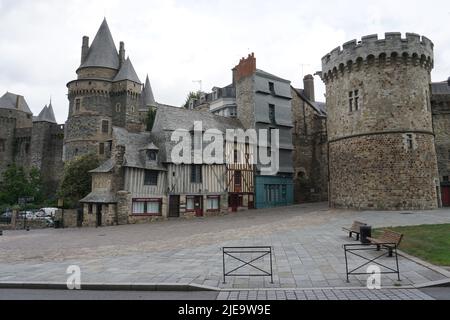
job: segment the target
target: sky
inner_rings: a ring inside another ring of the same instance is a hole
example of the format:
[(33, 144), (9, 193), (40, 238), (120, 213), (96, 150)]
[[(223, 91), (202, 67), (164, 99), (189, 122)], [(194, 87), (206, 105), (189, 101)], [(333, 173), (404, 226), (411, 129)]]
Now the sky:
[[(321, 70), (321, 57), (345, 42), (370, 34), (377, 34), (384, 39), (384, 32), (412, 32), (427, 36), (435, 43), (435, 68), (432, 74), (432, 81), (444, 81), (450, 76), (450, 34), (448, 25), (450, 18), (450, 3), (446, 0), (431, 0), (427, 2), (412, 0), (365, 0), (321, 0), (309, 1), (287, 0), (161, 0), (157, 1), (81, 0), (0, 0), (0, 96), (7, 91), (23, 95), (35, 115), (52, 99), (57, 121), (64, 124), (68, 114), (67, 83), (76, 78), (76, 70), (80, 64), (82, 36), (87, 35), (92, 41), (104, 17), (106, 17), (117, 47), (122, 40), (142, 82), (149, 75), (156, 100), (160, 103), (178, 106), (183, 104), (188, 92), (199, 90), (201, 79), (203, 91), (209, 91), (215, 86), (225, 86), (231, 83), (231, 70), (243, 57), (254, 51), (258, 68), (292, 81), (292, 86), (303, 88), (303, 75)], [(320, 79), (316, 76), (316, 99), (323, 102), (325, 89)]]

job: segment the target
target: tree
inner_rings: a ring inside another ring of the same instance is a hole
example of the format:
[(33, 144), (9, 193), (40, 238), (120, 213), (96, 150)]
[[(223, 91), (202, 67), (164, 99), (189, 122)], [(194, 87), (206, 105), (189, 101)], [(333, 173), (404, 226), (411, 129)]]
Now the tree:
[(33, 198), (35, 203), (39, 203), (43, 198), (43, 189), (41, 175), (39, 170), (35, 168), (32, 169), (28, 172), (22, 167), (12, 164), (3, 174), (2, 182), (0, 185), (0, 203), (6, 205), (18, 204), (18, 199), (22, 197)]
[(195, 92), (189, 92), (188, 96), (187, 96), (185, 104), (182, 106), (186, 109), (189, 109), (189, 105), (191, 100), (194, 99), (200, 99), (201, 92), (199, 91)]
[(147, 115), (146, 124), (146, 130), (150, 132), (152, 131), (154, 124), (156, 116), (157, 110), (154, 108), (150, 107), (150, 108)]
[(90, 171), (96, 168), (100, 165), (100, 161), (97, 155), (93, 154), (88, 154), (77, 158), (67, 163), (64, 168), (64, 173), (58, 194), (60, 198), (63, 198), (66, 205), (73, 206), (81, 199), (87, 196), (91, 190), (92, 178), (89, 172)]

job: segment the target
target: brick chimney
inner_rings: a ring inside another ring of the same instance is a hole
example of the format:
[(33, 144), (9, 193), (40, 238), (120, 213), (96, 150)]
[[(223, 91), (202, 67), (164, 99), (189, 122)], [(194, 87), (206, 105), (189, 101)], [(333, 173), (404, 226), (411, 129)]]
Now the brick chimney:
[(310, 75), (306, 75), (303, 80), (304, 84), (304, 93), (308, 100), (312, 101), (310, 102), (315, 102), (315, 93), (314, 82), (314, 78), (313, 76), (309, 74)]
[(235, 83), (244, 78), (253, 75), (256, 71), (256, 59), (254, 53), (252, 53), (246, 58), (242, 58), (239, 63), (233, 70), (233, 83)]

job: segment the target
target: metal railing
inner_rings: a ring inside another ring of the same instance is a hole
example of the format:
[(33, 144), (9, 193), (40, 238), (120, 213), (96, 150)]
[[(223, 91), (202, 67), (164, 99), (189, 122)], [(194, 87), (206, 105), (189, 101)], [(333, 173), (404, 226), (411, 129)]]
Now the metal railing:
[[(225, 285), (227, 277), (271, 277), (271, 282), (273, 285), (273, 259), (272, 255), (273, 251), (271, 247), (260, 246), (262, 247), (225, 247), (222, 249), (223, 255), (223, 282)], [(269, 255), (270, 261), (270, 271), (267, 271), (255, 265), (255, 262), (262, 260)], [(234, 267), (231, 271), (227, 271), (227, 266), (226, 261), (227, 256), (233, 260), (241, 263), (238, 267)], [(248, 266), (258, 272), (258, 274), (248, 274), (238, 273), (238, 271)], [(251, 255), (250, 258), (245, 259), (240, 257), (243, 255)], [(257, 255), (257, 257), (253, 259), (253, 255)]]
[[(358, 272), (363, 268), (370, 265), (375, 265), (386, 270), (379, 273), (382, 274), (397, 274), (398, 278), (398, 281), (401, 281), (397, 249), (397, 244), (393, 243), (382, 243), (378, 244), (347, 244), (343, 246), (345, 253), (346, 271), (347, 277), (347, 281), (349, 284), (349, 275), (367, 275), (367, 271), (366, 273)], [(348, 255), (356, 256), (362, 259), (365, 263), (351, 270), (349, 266)], [(383, 263), (379, 262), (382, 257), (395, 258), (395, 267), (388, 266)], [(375, 257), (371, 257), (363, 256), (361, 252), (366, 252), (368, 251), (372, 251), (382, 252)], [(383, 249), (387, 249), (387, 251), (383, 251)]]

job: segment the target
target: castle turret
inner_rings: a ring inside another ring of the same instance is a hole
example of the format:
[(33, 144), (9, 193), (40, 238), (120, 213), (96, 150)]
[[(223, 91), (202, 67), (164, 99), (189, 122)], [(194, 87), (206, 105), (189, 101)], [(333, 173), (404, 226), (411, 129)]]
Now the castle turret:
[(377, 35), (366, 36), (360, 41), (353, 40), (333, 50), (322, 59), (322, 78), (326, 85), (328, 114), (328, 128), (330, 173), (330, 204), (335, 207), (370, 209), (432, 209), (438, 206), (438, 173), (430, 104), (430, 73), (433, 67), (433, 43), (427, 38), (409, 32), (403, 40), (400, 33), (386, 33), (385, 39), (378, 39)]
[(77, 71), (77, 79), (68, 83), (69, 115), (65, 128), (64, 161), (70, 160), (74, 157), (89, 153), (96, 153), (103, 157), (109, 157), (112, 137), (112, 127), (116, 126), (126, 128), (131, 131), (138, 131), (142, 129), (142, 124), (139, 117), (139, 111), (141, 100), (142, 85), (129, 58), (125, 60), (125, 44), (120, 42), (119, 52), (116, 47), (106, 19), (102, 23), (91, 45), (87, 37), (83, 38), (82, 62)]

